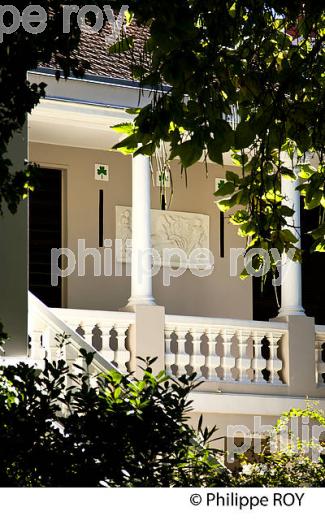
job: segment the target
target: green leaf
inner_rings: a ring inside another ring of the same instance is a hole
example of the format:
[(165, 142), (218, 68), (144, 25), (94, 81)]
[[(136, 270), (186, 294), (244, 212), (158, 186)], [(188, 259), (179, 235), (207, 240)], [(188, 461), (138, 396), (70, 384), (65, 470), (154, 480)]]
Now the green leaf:
[(234, 2), (229, 9), (229, 13), (232, 18), (235, 18), (236, 14), (236, 2)]
[(236, 203), (236, 194), (231, 197), (231, 198), (219, 200), (220, 201), (215, 201), (215, 202), (220, 210), (220, 211), (225, 212), (232, 208)]
[(274, 191), (273, 189), (269, 189), (263, 196), (263, 199), (273, 202), (281, 202), (283, 198), (283, 196), (280, 191)]
[(124, 14), (127, 26), (128, 25), (130, 25), (133, 19), (134, 15), (133, 13), (128, 10), (124, 12)]
[(252, 222), (246, 222), (244, 223), (243, 223), (238, 231), (239, 236), (245, 237), (249, 236), (253, 236), (256, 232), (256, 227), (254, 223)]
[(216, 141), (216, 145), (221, 152), (226, 152), (230, 150), (234, 143), (234, 132), (232, 128), (228, 122), (223, 119), (216, 119), (211, 126), (211, 129), (213, 133), (213, 140)]
[(133, 123), (120, 123), (111, 127), (115, 132), (129, 135), (133, 133), (134, 129), (134, 127)]
[(297, 166), (297, 167), (299, 174), (300, 177), (304, 179), (308, 179), (317, 171), (309, 164), (301, 164)]
[(125, 112), (131, 115), (137, 115), (141, 112), (141, 108), (127, 108), (126, 110), (125, 108)]
[(118, 147), (118, 151), (122, 153), (124, 155), (129, 155), (135, 153), (137, 149), (137, 147), (126, 147), (120, 146), (122, 147)]
[(182, 163), (185, 168), (189, 167), (199, 161), (202, 155), (202, 147), (198, 144), (196, 140), (192, 139), (184, 142), (177, 147), (177, 154), (180, 158)]
[(122, 389), (123, 388), (119, 387), (115, 389), (114, 394), (114, 398), (117, 399), (120, 397), (122, 390)]
[(284, 229), (279, 232), (280, 237), (284, 242), (295, 243), (299, 241), (298, 237), (293, 234), (289, 229)]
[(248, 212), (245, 210), (239, 210), (233, 214), (230, 218), (229, 220), (235, 225), (241, 225), (249, 220), (250, 217)]
[(131, 49), (134, 47), (134, 42), (132, 37), (125, 37), (114, 44), (108, 48), (108, 53), (111, 54), (117, 54), (122, 53)]
[(321, 191), (317, 191), (317, 192), (313, 194), (311, 200), (307, 202), (307, 198), (305, 198), (304, 205), (305, 209), (310, 210), (311, 210), (319, 206), (321, 202), (323, 196), (323, 192)]
[(243, 149), (248, 147), (254, 142), (256, 135), (256, 134), (252, 127), (250, 122), (241, 121), (238, 125), (235, 131), (235, 147), (239, 149)]
[(243, 190), (239, 190), (236, 195), (236, 204), (239, 204), (245, 206), (248, 204), (249, 200), (249, 191), (246, 189), (241, 189)]
[(138, 140), (135, 134), (131, 134), (131, 135), (127, 137), (120, 142), (114, 145), (113, 148), (117, 150), (126, 155), (134, 153), (138, 148)]
[(249, 274), (246, 269), (243, 269), (243, 270), (240, 275), (240, 279), (244, 280), (248, 278), (249, 278), (250, 275)]
[(214, 194), (217, 197), (223, 197), (229, 195), (233, 193), (235, 188), (234, 184), (231, 182), (224, 182)]
[(312, 247), (312, 251), (321, 252), (325, 252), (325, 240), (319, 239), (314, 243)]
[(323, 238), (325, 235), (325, 224), (322, 224), (317, 228), (308, 233), (311, 234), (314, 239)]
[(221, 165), (223, 165), (223, 156), (220, 147), (217, 142), (216, 140), (210, 139), (207, 146), (208, 150), (208, 154), (211, 161)]
[(134, 154), (134, 156), (140, 155), (144, 155), (151, 156), (154, 154), (156, 147), (155, 143), (151, 142), (139, 148)]
[(231, 154), (232, 161), (234, 165), (235, 166), (242, 167), (243, 165), (247, 164), (248, 160), (248, 158), (247, 154), (240, 154), (235, 152)]
[(235, 173), (232, 171), (226, 171), (226, 179), (229, 181), (233, 182), (234, 184), (238, 183), (239, 179), (239, 175)]
[(286, 217), (290, 217), (294, 215), (295, 211), (291, 208), (287, 206), (283, 205), (282, 205), (280, 209), (281, 214)]
[(290, 169), (286, 167), (282, 167), (281, 170), (281, 175), (284, 179), (295, 180), (296, 178), (296, 176), (294, 172)]

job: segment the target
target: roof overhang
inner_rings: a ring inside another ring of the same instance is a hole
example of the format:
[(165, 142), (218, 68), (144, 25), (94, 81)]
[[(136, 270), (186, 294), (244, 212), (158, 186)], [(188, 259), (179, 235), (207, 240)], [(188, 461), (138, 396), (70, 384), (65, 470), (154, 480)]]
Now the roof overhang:
[(87, 76), (83, 79), (72, 78), (56, 80), (54, 71), (45, 69), (29, 73), (28, 78), (31, 83), (46, 83), (46, 98), (42, 100), (29, 117), (29, 141), (46, 144), (108, 150), (123, 137), (112, 130), (111, 126), (124, 121), (130, 121), (133, 117), (125, 112), (125, 108), (133, 108), (146, 105), (150, 100), (151, 91), (147, 89), (141, 90), (137, 84), (129, 81)]
[[(46, 98), (41, 100), (40, 104), (33, 110), (28, 122), (29, 142), (101, 150), (109, 150), (124, 136), (115, 132), (111, 127), (119, 123), (132, 120), (134, 116), (126, 113), (124, 109), (146, 106), (150, 101), (153, 93), (150, 88), (141, 89), (138, 83), (126, 80), (96, 76), (86, 76), (82, 79), (72, 78), (56, 80), (55, 71), (51, 69), (39, 69), (28, 73), (29, 82), (38, 84), (42, 82), (46, 84)], [(223, 155), (224, 164), (232, 165), (229, 152)], [(202, 155), (201, 161), (205, 160)]]

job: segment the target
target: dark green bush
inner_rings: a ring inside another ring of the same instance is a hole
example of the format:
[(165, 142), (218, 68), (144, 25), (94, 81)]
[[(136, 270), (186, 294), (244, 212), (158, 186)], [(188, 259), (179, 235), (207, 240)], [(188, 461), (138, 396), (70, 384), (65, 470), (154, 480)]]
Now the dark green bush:
[[(228, 472), (217, 459), (217, 454), (206, 445), (215, 431), (203, 430), (200, 424), (197, 432), (187, 423), (187, 414), (190, 408), (189, 395), (196, 385), (193, 376), (172, 380), (163, 373), (153, 376), (150, 361), (145, 363), (143, 378), (139, 380), (131, 380), (115, 371), (108, 372), (93, 378), (80, 368), (77, 373), (68, 377), (68, 368), (63, 361), (47, 363), (44, 371), (38, 371), (24, 364), (1, 368), (0, 380), (0, 486), (189, 486), (224, 486), (228, 481)], [(91, 363), (92, 356), (84, 352), (86, 363)]]
[[(189, 425), (187, 418), (190, 407), (189, 394), (196, 388), (195, 375), (182, 377), (177, 380), (167, 377), (163, 371), (154, 377), (151, 366), (153, 361), (143, 360), (144, 370), (142, 379), (138, 380), (113, 371), (91, 376), (89, 370), (93, 355), (82, 352), (86, 369), (76, 366), (71, 374), (64, 361), (46, 362), (45, 369), (41, 371), (24, 364), (0, 368), (0, 486), (78, 487), (82, 486), (139, 487), (236, 486), (272, 487), (325, 486), (325, 466), (321, 458), (315, 462), (308, 458), (301, 446), (270, 452), (267, 443), (263, 453), (257, 454), (257, 462), (249, 462), (242, 457), (240, 470), (229, 472), (220, 461), (220, 454), (208, 446), (217, 429), (203, 429), (201, 420), (196, 430)], [(324, 416), (313, 409), (292, 410), (279, 419), (274, 431), (277, 435), (287, 423), (290, 417), (306, 415), (322, 423)]]

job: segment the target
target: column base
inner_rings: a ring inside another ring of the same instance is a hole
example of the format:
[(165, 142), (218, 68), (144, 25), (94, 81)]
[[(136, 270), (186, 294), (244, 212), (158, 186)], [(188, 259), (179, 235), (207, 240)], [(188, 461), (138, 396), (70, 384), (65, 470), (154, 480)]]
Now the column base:
[(155, 306), (156, 304), (155, 299), (152, 297), (131, 297), (128, 302), (126, 306), (120, 309), (121, 311), (134, 312), (135, 312), (136, 308), (136, 306), (140, 305)]
[(305, 311), (303, 307), (281, 307), (278, 313), (278, 314), (272, 321), (285, 318), (289, 316), (306, 316)]

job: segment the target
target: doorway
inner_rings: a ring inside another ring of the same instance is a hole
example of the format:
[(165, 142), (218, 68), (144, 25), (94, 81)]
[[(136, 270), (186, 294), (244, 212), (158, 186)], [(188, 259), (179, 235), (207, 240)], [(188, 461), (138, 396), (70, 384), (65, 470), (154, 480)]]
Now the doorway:
[(52, 286), (51, 281), (51, 250), (54, 248), (62, 248), (62, 171), (57, 169), (41, 168), (40, 177), (38, 188), (29, 196), (29, 290), (45, 304), (50, 307), (61, 307), (62, 303), (62, 283), (60, 278), (57, 286)]
[[(314, 239), (307, 233), (319, 226), (319, 209), (308, 210), (304, 209), (304, 202), (301, 198), (301, 230), (303, 254), (302, 265), (302, 302), (306, 315), (314, 317), (316, 324), (325, 325), (325, 308), (324, 303), (325, 281), (325, 253), (311, 253), (310, 249)], [(266, 321), (276, 316), (278, 311), (274, 288), (272, 284), (272, 277), (268, 276), (262, 289), (261, 286), (261, 279), (253, 277), (253, 320), (259, 320)], [(278, 287), (278, 296), (280, 300), (280, 287)]]

